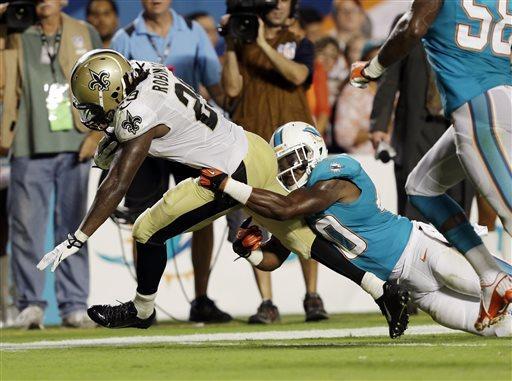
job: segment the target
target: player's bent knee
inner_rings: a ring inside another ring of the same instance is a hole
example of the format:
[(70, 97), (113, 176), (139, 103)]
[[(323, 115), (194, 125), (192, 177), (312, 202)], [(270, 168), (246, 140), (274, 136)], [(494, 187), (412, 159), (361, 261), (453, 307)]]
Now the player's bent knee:
[(416, 167), (408, 176), (406, 182), (405, 188), (407, 195), (420, 195), (419, 183), (417, 173)]
[(132, 236), (135, 241), (142, 244), (147, 243), (152, 234), (148, 229), (149, 221), (149, 209), (146, 209), (136, 220), (133, 226), (132, 231)]
[(405, 188), (407, 196), (420, 196), (433, 197), (438, 196), (445, 193), (446, 189), (440, 189), (438, 184), (428, 180), (427, 174), (420, 170), (419, 171), (419, 166), (416, 166), (407, 178)]

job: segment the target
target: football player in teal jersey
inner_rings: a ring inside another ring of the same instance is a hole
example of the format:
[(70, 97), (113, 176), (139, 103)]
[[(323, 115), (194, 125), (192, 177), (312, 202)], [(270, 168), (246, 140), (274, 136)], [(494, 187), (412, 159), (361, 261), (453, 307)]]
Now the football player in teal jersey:
[[(478, 330), (474, 326), (479, 314), (480, 302), (480, 289), (479, 278), (469, 263), (456, 251), (440, 240), (441, 236), (431, 225), (422, 224), (394, 214), (380, 207), (375, 186), (358, 161), (345, 154), (323, 158), (321, 153), (326, 147), (317, 130), (303, 122), (291, 122), (277, 129), (271, 142), (277, 156), (279, 169), (278, 180), (291, 193), (284, 195), (261, 189), (255, 189), (211, 169), (204, 169), (199, 183), (211, 189), (221, 190), (260, 215), (279, 220), (295, 218), (304, 218), (313, 230), (335, 247), (340, 256), (345, 256), (361, 269), (374, 274), (383, 280), (390, 281), (396, 280), (408, 289), (414, 302), (441, 324), (448, 327), (486, 336), (508, 336), (512, 334), (512, 315), (505, 313), (509, 305), (502, 300), (493, 323)], [(258, 248), (261, 243), (261, 235), (255, 226), (249, 227), (245, 224), (239, 233), (239, 239), (234, 246), (235, 251), (262, 270), (271, 271), (280, 266), (289, 253), (275, 238), (264, 244), (265, 255)]]
[(500, 270), (480, 238), (476, 235), (462, 209), (444, 192), (467, 176), (497, 212), (506, 231), (512, 235), (512, 167), (511, 163), (512, 147), (512, 77), (510, 63), (512, 27), (512, 0), (414, 0), (409, 11), (401, 18), (377, 56), (369, 62), (359, 62), (352, 65), (351, 82), (355, 87), (364, 87), (370, 81), (378, 79), (389, 66), (403, 58), (417, 44), (422, 42), (436, 76), (446, 116), (454, 123), (418, 164), (408, 178), (406, 189), (412, 203), (469, 261), (479, 276), (481, 285), (481, 307), (477, 325), (480, 329), (496, 320), (500, 312), (500, 304), (512, 302), (512, 278)]

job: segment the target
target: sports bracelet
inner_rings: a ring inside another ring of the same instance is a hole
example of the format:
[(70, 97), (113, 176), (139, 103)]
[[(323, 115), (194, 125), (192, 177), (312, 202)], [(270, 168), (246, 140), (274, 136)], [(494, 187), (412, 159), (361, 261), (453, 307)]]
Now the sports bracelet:
[(227, 194), (240, 203), (245, 205), (247, 202), (252, 192), (252, 187), (248, 185), (238, 181), (231, 178), (228, 178), (225, 186), (223, 192)]
[(385, 69), (380, 63), (378, 60), (378, 56), (375, 56), (370, 62), (367, 67), (366, 66), (363, 70), (364, 75), (370, 78), (371, 79), (376, 79), (380, 77), (385, 70)]
[(82, 243), (85, 243), (89, 237), (84, 233), (78, 229), (77, 230), (74, 234), (74, 237), (79, 241)]
[(246, 259), (254, 266), (258, 266), (263, 260), (263, 254), (261, 250), (259, 249), (252, 251), (251, 252), (247, 257), (244, 258)]

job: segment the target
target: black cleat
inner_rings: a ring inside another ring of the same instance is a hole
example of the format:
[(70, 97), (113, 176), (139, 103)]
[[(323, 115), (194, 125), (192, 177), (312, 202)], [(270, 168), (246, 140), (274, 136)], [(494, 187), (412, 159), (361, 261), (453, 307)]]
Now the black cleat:
[(382, 313), (386, 319), (389, 327), (389, 336), (393, 339), (400, 337), (404, 333), (407, 328), (409, 320), (409, 314), (407, 311), (407, 305), (410, 299), (408, 290), (400, 285), (386, 281), (383, 286), (384, 294), (379, 298), (376, 301)]
[(214, 323), (223, 323), (230, 322), (232, 319), (231, 315), (221, 310), (215, 305), (214, 301), (210, 299), (206, 296), (200, 296), (192, 301), (190, 310), (189, 321), (195, 322)]
[(269, 324), (280, 321), (280, 316), (278, 308), (273, 304), (271, 300), (266, 300), (261, 303), (257, 310), (257, 313), (249, 317), (248, 322), (250, 324)]
[(305, 319), (306, 322), (311, 322), (325, 320), (329, 318), (327, 313), (324, 308), (323, 302), (320, 296), (316, 293), (307, 293), (304, 300), (303, 304), (306, 316)]
[(88, 308), (87, 313), (90, 318), (99, 325), (108, 328), (137, 328), (146, 329), (150, 327), (155, 320), (156, 311), (154, 309), (152, 314), (146, 319), (141, 319), (137, 317), (137, 311), (132, 300), (128, 302), (113, 306), (107, 305), (95, 305)]

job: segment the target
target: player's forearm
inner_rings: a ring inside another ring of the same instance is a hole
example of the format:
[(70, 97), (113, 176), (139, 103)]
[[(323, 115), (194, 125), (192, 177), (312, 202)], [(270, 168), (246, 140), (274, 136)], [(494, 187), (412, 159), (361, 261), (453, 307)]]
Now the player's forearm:
[(226, 54), (225, 64), (224, 64), (222, 72), (222, 85), (226, 95), (233, 98), (239, 95), (242, 90), (243, 86), (243, 79), (240, 73), (236, 54), (233, 50), (228, 50)]
[(257, 266), (253, 266), (255, 267), (262, 271), (270, 272), (280, 267), (282, 263), (279, 259), (276, 254), (269, 252), (265, 252), (264, 250), (263, 255), (262, 263), (261, 261)]
[(265, 217), (278, 220), (286, 220), (298, 217), (294, 206), (287, 197), (264, 189), (253, 188), (250, 196), (246, 204), (247, 207), (262, 216)]
[(108, 176), (104, 181), (98, 190), (93, 202), (80, 228), (83, 233), (90, 237), (109, 217), (116, 209), (129, 188), (116, 181), (117, 177), (112, 177)]
[(434, 21), (443, 3), (443, 0), (415, 0), (412, 5), (410, 10), (403, 16), (397, 24), (379, 52), (378, 61), (385, 69), (404, 58), (421, 40), (423, 36), (427, 33), (430, 26)]
[(280, 267), (285, 261), (288, 257), (291, 251), (284, 247), (278, 239), (274, 235), (271, 239), (263, 244), (260, 249), (262, 253), (262, 261), (255, 267), (263, 271), (272, 271)]
[(299, 86), (303, 84), (306, 80), (308, 76), (309, 72), (308, 68), (304, 65), (293, 61), (288, 59), (278, 52), (271, 46), (267, 43), (261, 45), (261, 48), (267, 56), (276, 70), (287, 80), (293, 84)]

